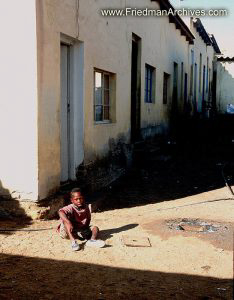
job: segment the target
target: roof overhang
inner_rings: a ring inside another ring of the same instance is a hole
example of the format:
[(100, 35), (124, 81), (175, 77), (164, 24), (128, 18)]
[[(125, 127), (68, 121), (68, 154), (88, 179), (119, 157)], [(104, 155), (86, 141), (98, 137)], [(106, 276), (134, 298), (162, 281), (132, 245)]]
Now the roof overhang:
[(206, 45), (208, 46), (212, 45), (212, 44), (211, 40), (202, 23), (200, 19), (198, 18), (193, 18), (193, 20), (192, 18), (193, 24), (200, 36)]
[(213, 34), (208, 34), (203, 25), (200, 19), (198, 18), (193, 18), (192, 21), (194, 26), (202, 39), (207, 46), (212, 46), (216, 54), (221, 54), (221, 52), (215, 38)]
[(221, 51), (213, 34), (212, 35), (211, 33), (210, 38), (212, 42), (212, 45), (216, 53), (217, 54), (221, 54)]
[[(188, 40), (189, 44), (194, 44), (194, 41), (195, 37), (187, 26), (177, 13), (168, 15), (169, 19), (170, 24), (171, 23), (174, 23), (176, 28), (180, 30), (182, 36), (185, 36), (187, 42)], [(150, 0), (153, 2), (158, 2), (161, 10), (165, 10), (167, 11), (171, 10), (174, 12), (175, 10), (168, 0)]]
[(227, 62), (230, 63), (234, 62), (234, 57), (219, 57), (218, 56), (217, 61), (223, 62)]

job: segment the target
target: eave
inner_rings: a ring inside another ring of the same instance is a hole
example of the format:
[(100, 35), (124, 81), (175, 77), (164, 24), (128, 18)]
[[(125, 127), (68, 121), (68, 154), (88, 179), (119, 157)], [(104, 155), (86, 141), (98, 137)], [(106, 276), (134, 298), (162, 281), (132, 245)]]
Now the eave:
[(211, 40), (202, 23), (200, 19), (198, 18), (193, 18), (193, 24), (197, 31), (199, 35), (207, 46), (213, 45), (212, 44)]
[(211, 34), (210, 37), (212, 44), (213, 47), (216, 53), (217, 54), (221, 54), (221, 51), (213, 34)]
[(230, 63), (234, 62), (234, 57), (219, 57), (218, 56), (217, 61), (223, 62), (227, 62)]
[[(188, 40), (189, 44), (194, 44), (194, 40), (195, 38), (191, 31), (180, 17), (178, 14), (171, 14), (167, 17), (169, 17), (169, 22), (175, 24), (176, 29), (180, 30), (182, 36), (185, 36), (186, 40), (187, 42)], [(174, 13), (174, 8), (170, 3), (168, 0), (150, 0), (153, 2), (158, 2), (160, 6), (160, 9), (163, 10), (169, 11), (170, 8)]]

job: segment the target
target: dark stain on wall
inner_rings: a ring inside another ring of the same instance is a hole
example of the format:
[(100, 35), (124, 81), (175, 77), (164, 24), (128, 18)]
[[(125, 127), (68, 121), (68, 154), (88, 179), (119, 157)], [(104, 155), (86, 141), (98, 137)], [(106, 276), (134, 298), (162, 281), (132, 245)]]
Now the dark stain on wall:
[(131, 166), (132, 160), (132, 156), (133, 146), (128, 143), (126, 136), (121, 134), (117, 139), (110, 138), (108, 142), (108, 146), (109, 150), (107, 154), (102, 157), (93, 154), (94, 160), (90, 162), (83, 162), (77, 169), (77, 179), (79, 186), (90, 188), (92, 190), (98, 190), (108, 185), (115, 180), (125, 173), (126, 170)]

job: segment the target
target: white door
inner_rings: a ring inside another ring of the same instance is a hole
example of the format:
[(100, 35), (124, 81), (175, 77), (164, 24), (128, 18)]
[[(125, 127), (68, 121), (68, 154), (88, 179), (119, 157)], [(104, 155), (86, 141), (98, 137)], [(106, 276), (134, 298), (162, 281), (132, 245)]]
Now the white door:
[(61, 173), (60, 178), (61, 182), (65, 182), (69, 180), (76, 180), (76, 175), (77, 169), (84, 159), (84, 149), (83, 144), (84, 136), (83, 132), (84, 128), (83, 124), (84, 120), (83, 106), (84, 92), (84, 48), (83, 43), (79, 42), (71, 44), (61, 43), (61, 76), (60, 74), (61, 82), (61, 98), (60, 115), (61, 129), (60, 138), (61, 160)]
[(64, 182), (70, 179), (71, 158), (70, 155), (70, 85), (70, 46), (61, 43), (61, 105), (60, 110), (61, 132), (60, 144), (61, 158), (61, 182)]

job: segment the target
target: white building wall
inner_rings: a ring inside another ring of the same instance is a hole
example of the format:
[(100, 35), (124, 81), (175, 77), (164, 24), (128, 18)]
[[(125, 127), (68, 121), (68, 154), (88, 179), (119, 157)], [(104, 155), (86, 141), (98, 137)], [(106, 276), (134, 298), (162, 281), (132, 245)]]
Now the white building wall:
[(217, 62), (217, 76), (218, 80), (217, 81), (217, 85), (216, 102), (217, 112), (221, 114), (225, 114), (227, 111), (227, 105), (229, 104), (233, 104), (234, 106), (234, 79), (227, 69), (226, 68), (226, 63)]
[(37, 60), (36, 37), (36, 21), (35, 0), (8, 0), (0, 2), (0, 31), (1, 39), (0, 62), (0, 76), (1, 80), (0, 97), (0, 135), (1, 139), (0, 146), (0, 194), (9, 197), (36, 200), (38, 197), (38, 170), (37, 147)]
[[(130, 134), (131, 82), (131, 58), (132, 32), (142, 38), (141, 67), (141, 128), (149, 128), (156, 125), (159, 132), (166, 129), (168, 125), (168, 113), (170, 106), (170, 98), (172, 93), (173, 73), (173, 66), (174, 62), (178, 63), (178, 75), (179, 79), (181, 62), (184, 62), (184, 72), (188, 72), (188, 43), (167, 17), (130, 17), (126, 18), (114, 17), (101, 17), (100, 8), (146, 7), (155, 9), (159, 8), (158, 3), (147, 0), (121, 1), (97, 0), (99, 1), (87, 0), (83, 1), (69, 0), (60, 1), (54, 0), (47, 1), (43, 0), (37, 0), (38, 65), (39, 109), (38, 121), (39, 127), (39, 190), (40, 198), (44, 198), (58, 187), (60, 182), (60, 56), (60, 49), (61, 33), (69, 38), (82, 42), (84, 46), (84, 142), (85, 163), (89, 163), (107, 154), (111, 143), (118, 143), (119, 139), (129, 142)], [(93, 77), (94, 67), (116, 74), (116, 121), (108, 124), (94, 124), (93, 113)], [(144, 103), (145, 62), (156, 68), (156, 103), (148, 104)], [(163, 71), (171, 75), (170, 82), (169, 101), (167, 105), (163, 104)], [(178, 84), (178, 93), (180, 93), (180, 88)]]
[[(10, 0), (1, 5), (2, 36), (8, 47), (2, 47), (1, 70), (6, 82), (1, 91), (2, 106), (0, 120), (2, 135), (0, 182), (6, 192), (33, 200), (45, 198), (59, 188), (61, 171), (60, 156), (60, 52), (60, 44), (64, 39), (74, 44), (80, 62), (74, 70), (77, 79), (81, 78), (78, 84), (73, 86), (73, 91), (84, 102), (73, 111), (72, 119), (77, 115), (84, 123), (79, 133), (74, 126), (74, 133), (76, 144), (83, 144), (83, 149), (80, 154), (86, 164), (103, 157), (108, 153), (111, 144), (116, 144), (120, 141), (130, 142), (131, 122), (131, 73), (132, 33), (141, 38), (141, 128), (144, 136), (154, 133), (160, 133), (167, 130), (171, 107), (174, 71), (174, 63), (178, 63), (178, 107), (181, 112), (184, 108), (184, 73), (188, 74), (187, 91), (189, 97), (190, 83), (191, 48), (194, 52), (194, 63), (197, 63), (197, 101), (199, 107), (199, 57), (202, 52), (202, 67), (207, 65), (207, 56), (212, 69), (213, 48), (206, 46), (194, 29), (193, 33), (196, 37), (194, 46), (189, 45), (185, 38), (173, 23), (169, 23), (168, 17), (102, 17), (99, 10), (103, 8), (116, 8), (133, 7), (159, 9), (158, 3), (147, 0), (115, 1), (103, 0), (62, 0), (36, 0), (36, 8), (33, 0)], [(114, 122), (107, 124), (94, 124), (93, 92), (94, 82), (94, 68), (114, 73), (116, 77), (116, 105)], [(145, 63), (153, 66), (156, 70), (155, 103), (144, 103), (145, 77)], [(163, 105), (163, 79), (164, 71), (170, 75), (170, 84), (168, 92), (168, 103)], [(73, 163), (76, 168), (82, 161), (75, 158)], [(8, 15), (13, 15), (15, 22), (11, 23), (8, 19)], [(4, 137), (5, 127), (12, 138)], [(17, 132), (12, 124), (12, 118), (17, 124)], [(181, 81), (181, 66), (183, 62), (183, 72)]]
[[(206, 70), (205, 75), (205, 90), (204, 97), (205, 101), (209, 101), (209, 94), (208, 96), (209, 88), (207, 90), (207, 57), (208, 59), (208, 74), (209, 74), (210, 71), (210, 75), (208, 75), (208, 82), (209, 81), (212, 82), (213, 78), (213, 68), (212, 63), (214, 59), (214, 50), (212, 46), (207, 46), (206, 44), (201, 37), (194, 26), (192, 21), (191, 19), (190, 25), (190, 29), (193, 34), (195, 37), (194, 44), (191, 48), (194, 52), (194, 73), (195, 75), (195, 63), (197, 66), (197, 71), (196, 90), (196, 94), (194, 84), (195, 84), (195, 80), (193, 80), (193, 84), (191, 101), (195, 101), (197, 105), (197, 110), (200, 114), (202, 110), (203, 77), (203, 71), (204, 65)], [(200, 69), (200, 53), (202, 56), (201, 70)], [(208, 88), (209, 86), (209, 82), (208, 83)], [(191, 64), (191, 60), (190, 58), (190, 62)]]
[(73, 38), (77, 37), (78, 28), (76, 14), (76, 0), (65, 0), (61, 1), (53, 0), (48, 1), (44, 0), (36, 0), (37, 19), (38, 67), (38, 133), (39, 131), (38, 144), (39, 174), (39, 198), (42, 199), (53, 193), (60, 184), (60, 54), (61, 32)]
[[(119, 134), (123, 134), (130, 133), (131, 78), (131, 54), (132, 32), (141, 38), (141, 127), (146, 128), (152, 126), (158, 126), (159, 132), (168, 127), (168, 109), (170, 106), (170, 97), (172, 93), (173, 71), (173, 63), (177, 61), (179, 68), (179, 75), (181, 62), (184, 62), (184, 70), (187, 71), (188, 62), (188, 43), (183, 35), (181, 36), (180, 31), (176, 29), (174, 24), (170, 24), (167, 17), (129, 17), (125, 18), (115, 17), (100, 17), (100, 8), (123, 8), (125, 7), (142, 8), (146, 7), (154, 9), (159, 9), (158, 3), (145, 0), (123, 1), (101, 1), (88, 1), (80, 3), (80, 15), (85, 17), (85, 22), (80, 21), (80, 38), (85, 42), (85, 62), (86, 66), (85, 71), (85, 90), (86, 94), (85, 103), (86, 107), (85, 112), (86, 115), (93, 116), (93, 71), (94, 67), (117, 74), (116, 107), (116, 123), (112, 123), (108, 125), (104, 124), (94, 126), (92, 117), (87, 117), (85, 122), (85, 151), (87, 159), (93, 159), (97, 155), (107, 152), (110, 138), (118, 139)], [(155, 103), (144, 103), (145, 69), (146, 63), (156, 68), (156, 88)], [(163, 72), (168, 72), (171, 76), (170, 81), (169, 102), (167, 105), (163, 105)]]

